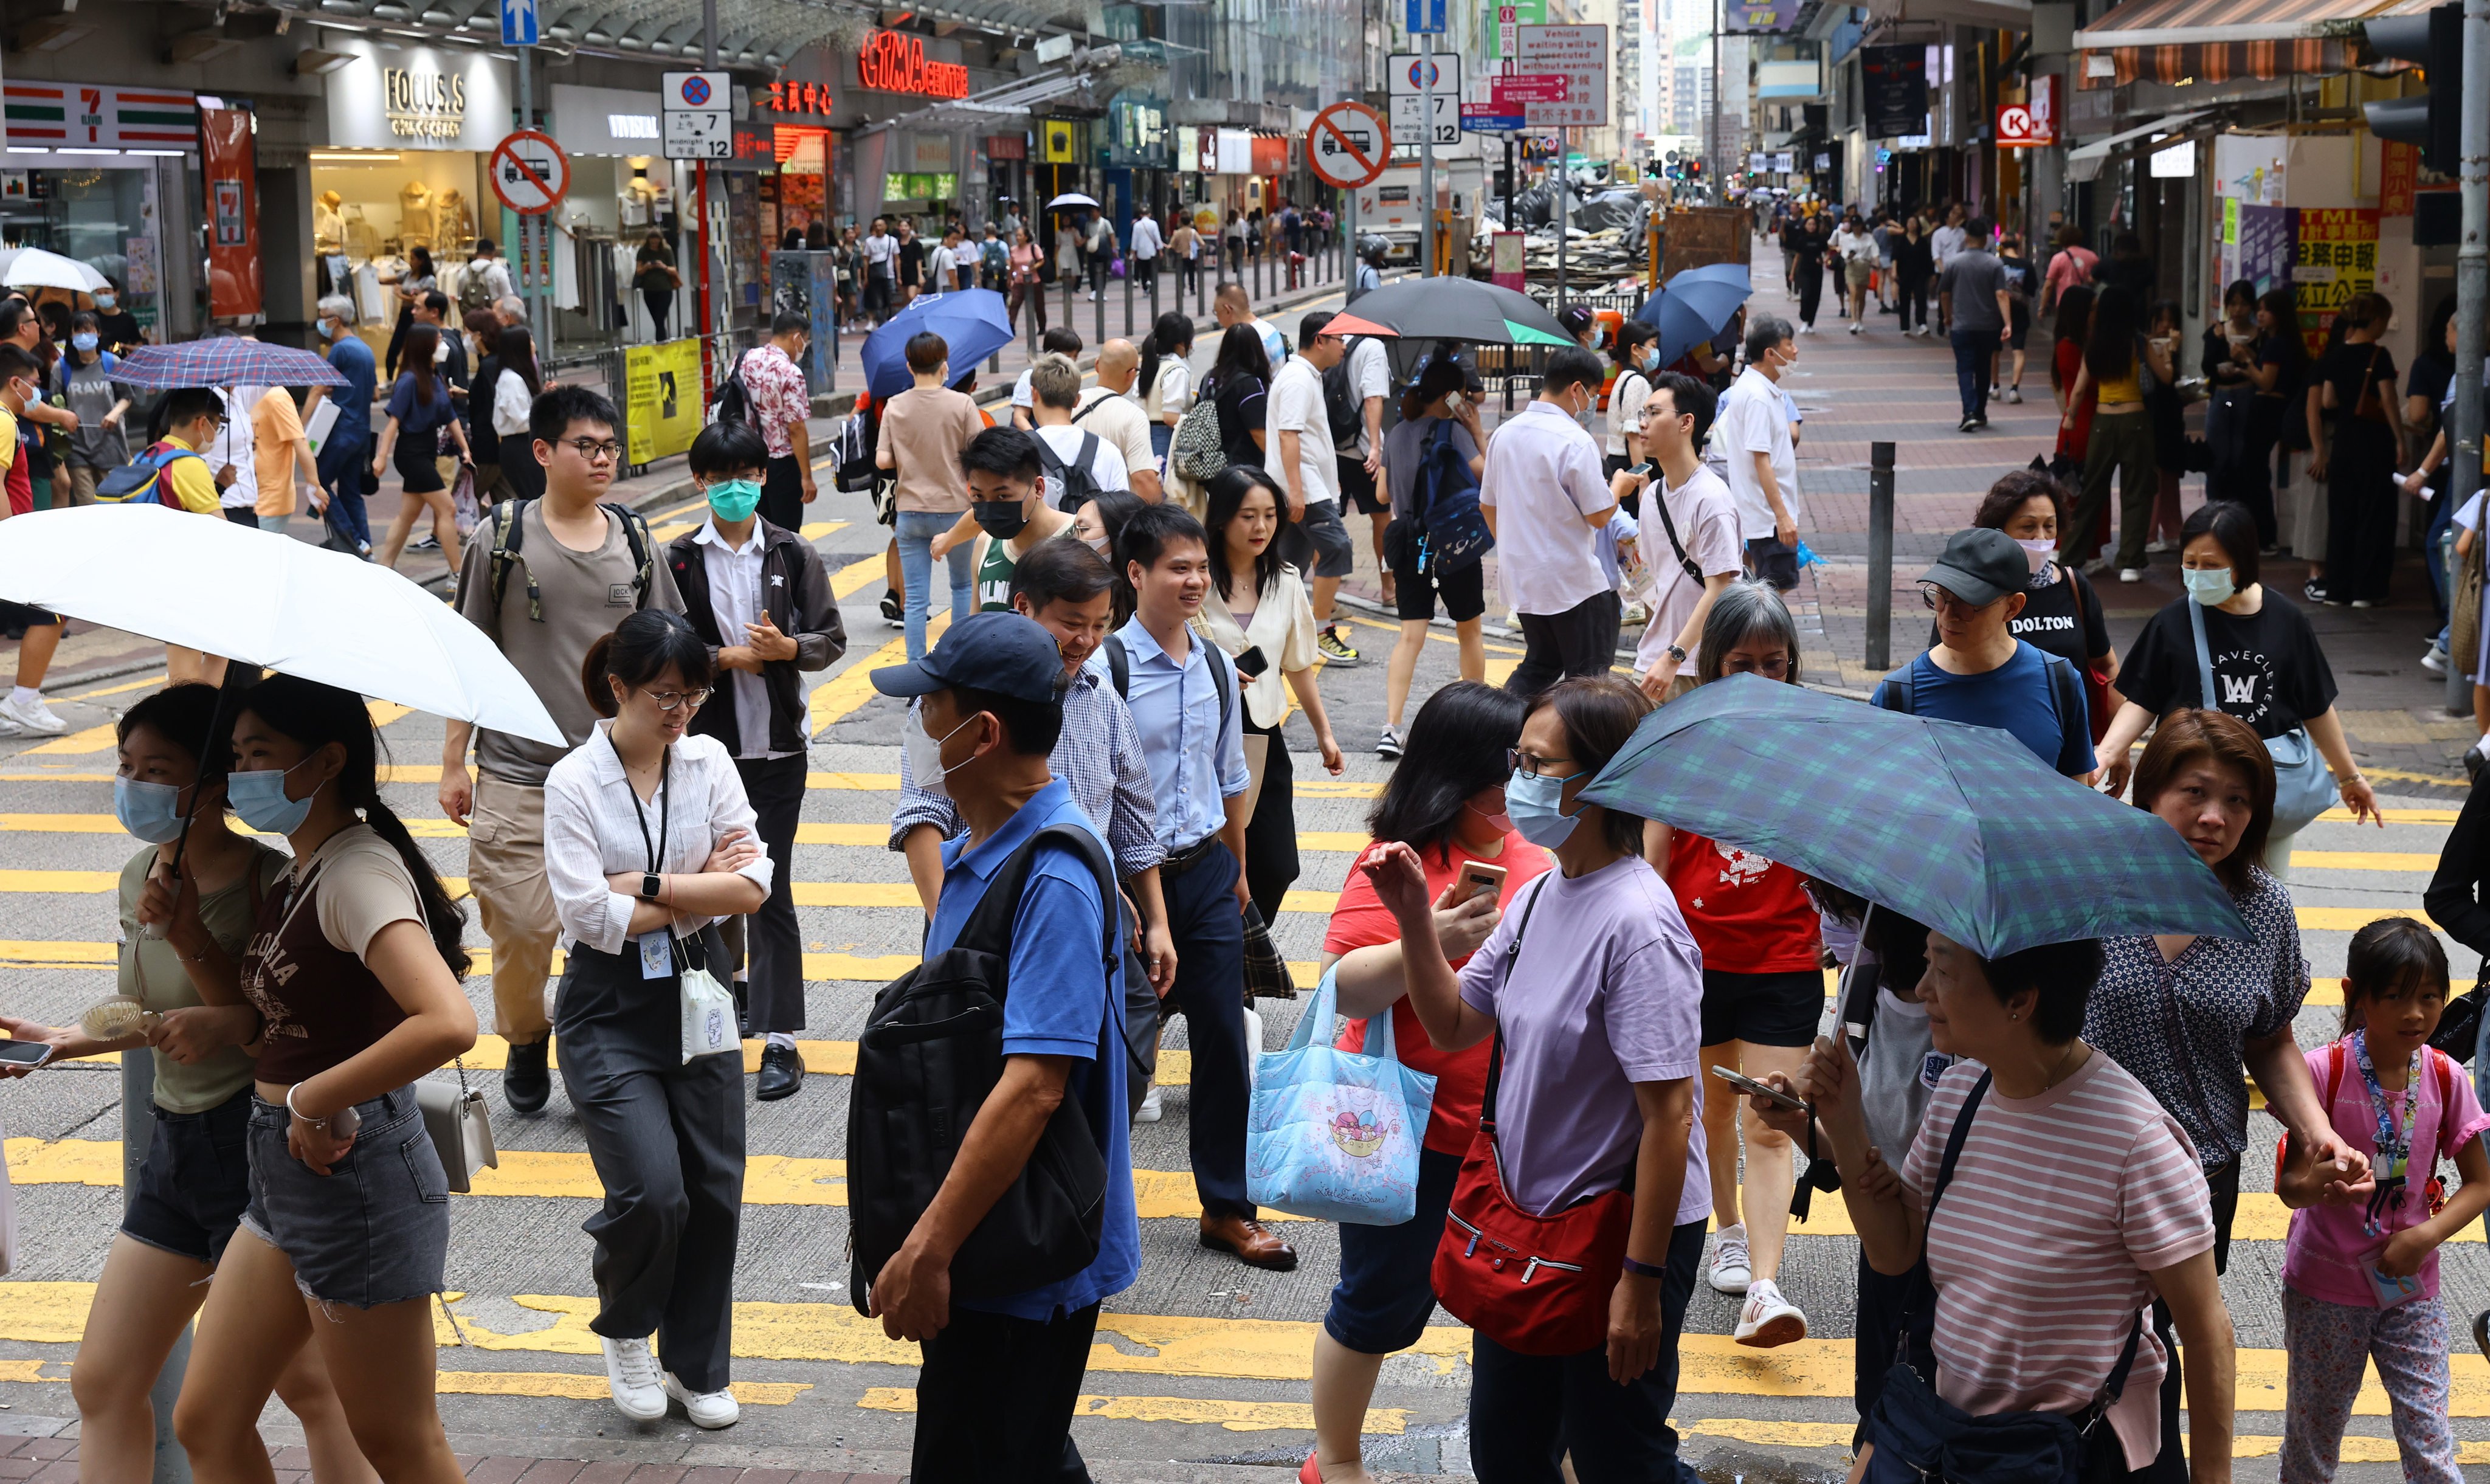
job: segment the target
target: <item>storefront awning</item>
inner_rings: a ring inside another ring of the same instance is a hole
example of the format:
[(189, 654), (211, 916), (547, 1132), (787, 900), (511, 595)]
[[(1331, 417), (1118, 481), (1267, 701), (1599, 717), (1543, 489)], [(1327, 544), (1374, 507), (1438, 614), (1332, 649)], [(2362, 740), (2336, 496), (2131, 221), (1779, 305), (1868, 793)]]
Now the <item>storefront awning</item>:
[(2114, 134), (2069, 150), (2066, 160), (2068, 179), (2081, 183), (2096, 178), (2104, 164), (2123, 148), (2177, 131), (2210, 110), (2194, 110), (2166, 116), (2150, 124)]
[(2220, 82), (2350, 72), (2360, 63), (2361, 21), (2409, 10), (2417, 0), (2129, 0), (2073, 37), (2076, 49), (2108, 56), (2112, 67), (2083, 66), (2081, 87), (2126, 85), (2140, 78), (2169, 84)]

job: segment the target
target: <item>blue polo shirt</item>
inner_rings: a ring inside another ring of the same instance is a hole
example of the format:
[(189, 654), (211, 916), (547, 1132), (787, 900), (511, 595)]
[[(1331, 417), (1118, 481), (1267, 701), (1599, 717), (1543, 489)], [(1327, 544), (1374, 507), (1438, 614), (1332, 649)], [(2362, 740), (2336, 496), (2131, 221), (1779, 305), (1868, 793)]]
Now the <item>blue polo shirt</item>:
[(332, 365), (348, 379), (345, 386), (332, 389), (332, 397), (340, 407), (338, 419), (331, 434), (331, 440), (342, 445), (350, 441), (368, 441), (371, 436), (370, 408), (376, 393), (377, 371), (372, 351), (362, 339), (348, 332), (332, 344), (327, 357)]
[[(1131, 1171), (1120, 980), (1110, 978), (1104, 948), (1107, 915), (1096, 877), (1078, 854), (1053, 843), (1039, 847), (1014, 918), (1002, 1046), (1004, 1055), (1054, 1055), (1073, 1058), (1066, 1094), (1081, 1105), (1105, 1159), (1108, 1175), (1099, 1255), (1083, 1272), (1039, 1289), (984, 1300), (954, 1299), (955, 1306), (1048, 1323), (1130, 1287), (1139, 1271), (1139, 1230)], [(953, 946), (988, 888), (992, 873), (1039, 829), (1057, 823), (1098, 832), (1060, 777), (1032, 797), (1000, 830), (971, 851), (966, 833), (942, 846), (944, 880), (924, 951), (928, 957)]]

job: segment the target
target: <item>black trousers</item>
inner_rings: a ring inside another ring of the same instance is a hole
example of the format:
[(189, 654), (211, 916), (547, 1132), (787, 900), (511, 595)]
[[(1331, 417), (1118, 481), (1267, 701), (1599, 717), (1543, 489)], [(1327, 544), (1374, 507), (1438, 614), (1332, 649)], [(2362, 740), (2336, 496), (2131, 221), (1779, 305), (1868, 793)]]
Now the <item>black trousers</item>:
[(1050, 1323), (969, 1310), (952, 1305), (949, 1324), (921, 1346), (922, 1361), (916, 1389), (917, 1417), (910, 1478), (916, 1484), (1085, 1484), (1090, 1476), (1068, 1431), (1097, 1324), (1097, 1303)]
[(1249, 1098), (1243, 1019), (1242, 916), (1233, 892), (1239, 866), (1225, 845), (1215, 845), (1192, 869), (1172, 877), (1162, 868), (1163, 891), (1178, 965), (1173, 986), (1161, 1002), (1161, 1016), (1184, 1015), (1193, 1061), (1188, 1124), (1191, 1163), (1203, 1214), (1256, 1216), (1257, 1208), (1245, 1196), (1245, 1128)]
[[(2247, 507), (2256, 521), (2261, 545), (2272, 546), (2279, 541), (2273, 480), (2274, 449), (2282, 437), (2288, 409), (2284, 397), (2258, 394), (2250, 396), (2240, 458), (2240, 476), (2235, 498)], [(2314, 533), (2294, 538), (2302, 549), (2294, 553), (2305, 560), (2319, 544)]]
[[(2180, 1412), (2184, 1398), (2182, 1357), (2167, 1304), (2157, 1298), (2153, 1308), (2155, 1330), (2169, 1357), (2161, 1393), (2161, 1448), (2154, 1464), (2130, 1476), (2154, 1484), (2186, 1484), (2190, 1474), (2180, 1436)], [(2241, 1160), (2237, 1158), (2206, 1172), (2215, 1231), (2215, 1259), (2217, 1275), (2227, 1271), (2227, 1257), (2238, 1206)]]
[(1526, 655), (1506, 682), (1505, 688), (1524, 698), (1535, 698), (1562, 679), (1607, 674), (1612, 664), (1621, 624), (1622, 601), (1613, 590), (1590, 597), (1567, 611), (1554, 615), (1520, 614)]
[(1816, 317), (1824, 286), (1825, 276), (1821, 261), (1802, 256), (1795, 266), (1796, 286), (1799, 299), (1799, 315), (1801, 322), (1811, 327)]
[(802, 524), (802, 471), (797, 459), (792, 454), (770, 457), (766, 467), (761, 500), (758, 510), (762, 518), (790, 531), (799, 531)]
[(759, 912), (721, 923), (729, 964), (746, 970), (747, 1027), (751, 1035), (798, 1032), (806, 1028), (801, 938), (793, 898), (793, 856), (809, 760), (799, 753), (778, 759), (738, 758), (736, 766), (756, 817), (757, 834), (776, 869), (769, 894)]
[(2329, 461), (2329, 529), (2327, 537), (2326, 586), (2329, 599), (2383, 601), (2387, 597), (2394, 557), (2393, 537), (2400, 497), (2394, 486), (2396, 450), (2391, 430), (2382, 423), (2370, 422), (2344, 412), (2336, 417)]
[(653, 325), (653, 338), (661, 341), (668, 338), (668, 323), (673, 306), (674, 292), (671, 288), (643, 290), (644, 301)]
[(1293, 771), (1282, 728), (1261, 728), (1247, 717), (1241, 722), (1245, 735), (1268, 737), (1263, 785), (1247, 827), (1245, 871), (1250, 894), (1266, 924), (1276, 922), (1282, 901), (1300, 871), (1292, 796)]
[(1704, 1244), (1705, 1222), (1695, 1221), (1674, 1227), (1661, 1286), (1664, 1327), (1658, 1359), (1646, 1374), (1621, 1386), (1610, 1379), (1606, 1346), (1564, 1357), (1526, 1355), (1505, 1349), (1483, 1332), (1475, 1333), (1469, 1413), (1472, 1466), (1480, 1484), (1557, 1484), (1563, 1477), (1559, 1460), (1570, 1453), (1576, 1480), (1590, 1484), (1696, 1484), (1697, 1475), (1677, 1457), (1677, 1436), (1667, 1421), (1677, 1393), (1680, 1332)]
[(1931, 280), (1925, 275), (1897, 275), (1899, 291), (1898, 302), (1902, 330), (1926, 327), (1929, 319), (1929, 293)]
[(738, 1053), (681, 1060), (679, 979), (642, 979), (636, 944), (615, 956), (573, 943), (556, 1002), (554, 1021), (563, 1082), (606, 1197), (582, 1228), (595, 1242), (593, 1270), (600, 1305), (591, 1330), (617, 1340), (655, 1335), (664, 1367), (696, 1393), (723, 1389), (731, 1380), (733, 1274), (737, 1261), (745, 1149), (745, 1108)]

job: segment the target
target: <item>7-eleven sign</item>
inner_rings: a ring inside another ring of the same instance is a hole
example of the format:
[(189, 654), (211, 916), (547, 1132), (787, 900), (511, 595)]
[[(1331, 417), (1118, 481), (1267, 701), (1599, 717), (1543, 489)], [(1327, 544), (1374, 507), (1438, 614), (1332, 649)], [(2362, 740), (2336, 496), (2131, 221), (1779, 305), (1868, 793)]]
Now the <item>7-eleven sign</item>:
[(13, 80), (0, 87), (0, 118), (9, 143), (23, 148), (106, 148), (195, 151), (198, 145), (196, 95), (181, 91)]

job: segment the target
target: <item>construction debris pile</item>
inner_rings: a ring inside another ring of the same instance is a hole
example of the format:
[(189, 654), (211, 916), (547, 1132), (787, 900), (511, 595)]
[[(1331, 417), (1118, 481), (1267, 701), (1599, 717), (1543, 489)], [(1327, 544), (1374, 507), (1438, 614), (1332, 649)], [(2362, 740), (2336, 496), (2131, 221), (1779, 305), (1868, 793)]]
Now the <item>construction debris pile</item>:
[[(1573, 282), (1629, 276), (1642, 271), (1648, 248), (1646, 226), (1649, 206), (1636, 191), (1618, 189), (1583, 191), (1578, 188), (1565, 247), (1567, 278)], [(1544, 184), (1513, 198), (1513, 216), (1524, 232), (1525, 273), (1531, 282), (1554, 283), (1557, 274), (1557, 237), (1554, 222), (1554, 190)], [(1493, 233), (1506, 229), (1493, 212), (1504, 203), (1491, 200), (1480, 222), (1481, 237), (1473, 244), (1472, 262), (1491, 262)]]

